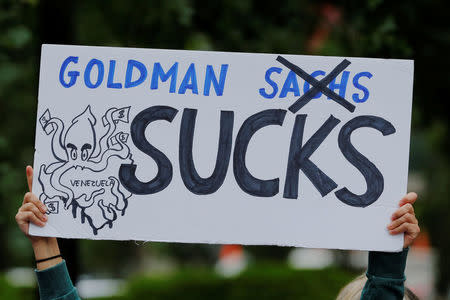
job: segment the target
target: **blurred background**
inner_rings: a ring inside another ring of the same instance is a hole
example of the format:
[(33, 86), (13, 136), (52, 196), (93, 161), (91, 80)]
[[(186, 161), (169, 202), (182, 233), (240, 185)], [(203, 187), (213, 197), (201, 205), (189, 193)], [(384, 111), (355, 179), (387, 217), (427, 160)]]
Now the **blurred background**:
[[(414, 59), (415, 67), (409, 183), (408, 190), (419, 192), (419, 201), (414, 205), (423, 231), (409, 252), (406, 284), (423, 299), (450, 299), (450, 273), (449, 128), (448, 124), (450, 31), (445, 1), (425, 0), (410, 1), (406, 0), (389, 1), (377, 0), (333, 2), (329, 1), (173, 0), (147, 1), (86, 1), (0, 0), (0, 299), (38, 299), (33, 270), (32, 248), (15, 224), (14, 217), (26, 191), (25, 166), (33, 162), (40, 51), (41, 43), (158, 48), (279, 53)], [(68, 262), (72, 278), (83, 298), (113, 299), (333, 299), (344, 284), (366, 269), (367, 253), (359, 251), (339, 251), (274, 247), (251, 247), (210, 245), (72, 240), (61, 240), (62, 250)]]

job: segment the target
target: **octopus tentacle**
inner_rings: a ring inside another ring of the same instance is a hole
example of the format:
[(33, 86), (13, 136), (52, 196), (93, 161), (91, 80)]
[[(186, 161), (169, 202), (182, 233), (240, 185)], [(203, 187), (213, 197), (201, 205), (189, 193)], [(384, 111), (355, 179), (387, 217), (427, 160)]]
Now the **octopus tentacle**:
[(67, 162), (59, 162), (51, 165), (47, 167), (45, 164), (41, 165), (39, 170), (38, 181), (42, 188), (43, 193), (49, 198), (58, 197), (62, 199), (68, 199), (70, 196), (70, 190), (60, 184), (59, 181), (58, 174), (66, 170), (65, 166)]
[(62, 166), (54, 171), (51, 175), (50, 180), (52, 187), (64, 194), (66, 196), (63, 196), (64, 205), (66, 209), (71, 205), (73, 200), (74, 200), (74, 194), (73, 190), (66, 186), (61, 183), (61, 178), (64, 174), (65, 173), (74, 167), (73, 165), (69, 165), (69, 163), (67, 163)]
[(95, 148), (93, 155), (92, 153), (92, 158), (97, 158), (102, 153), (102, 149), (105, 149), (109, 147), (109, 139), (114, 133), (116, 129), (116, 125), (113, 119), (112, 115), (115, 110), (118, 110), (115, 108), (111, 108), (105, 113), (104, 117), (105, 117), (108, 128), (106, 132), (100, 139), (98, 143), (98, 147)]
[(98, 172), (102, 171), (107, 168), (109, 160), (113, 157), (117, 157), (121, 159), (127, 159), (130, 155), (130, 150), (128, 146), (122, 141), (118, 138), (121, 132), (116, 134), (118, 144), (118, 148), (111, 148), (105, 151), (101, 156), (99, 160), (90, 160), (85, 162), (84, 167), (93, 171)]
[(54, 130), (52, 138), (52, 150), (54, 157), (60, 161), (67, 161), (68, 159), (63, 142), (63, 138), (64, 124), (62, 120), (58, 118), (53, 117), (48, 120), (48, 121), (45, 125), (44, 129), (45, 129), (49, 126), (56, 126), (56, 130)]
[(89, 198), (87, 198), (86, 194), (82, 194), (82, 195), (74, 199), (77, 203), (81, 208), (85, 208), (89, 207), (93, 205), (96, 197), (99, 195), (104, 194), (105, 190), (102, 188), (92, 192)]
[[(57, 169), (61, 167), (67, 163), (66, 161), (60, 161), (49, 164), (46, 168), (45, 166), (45, 171), (47, 173), (52, 173)], [(44, 166), (46, 165), (42, 165)]]
[(112, 204), (106, 205), (103, 203), (103, 199), (102, 199), (98, 201), (98, 206), (101, 208), (104, 219), (111, 221), (117, 219), (117, 214), (114, 209), (110, 207), (111, 205)]
[(121, 192), (119, 188), (120, 184), (118, 180), (118, 179), (113, 176), (109, 176), (108, 179), (112, 180), (111, 194), (116, 198), (116, 202), (114, 205), (118, 210), (122, 211), (122, 215), (124, 215), (125, 210), (128, 205), (127, 197)]

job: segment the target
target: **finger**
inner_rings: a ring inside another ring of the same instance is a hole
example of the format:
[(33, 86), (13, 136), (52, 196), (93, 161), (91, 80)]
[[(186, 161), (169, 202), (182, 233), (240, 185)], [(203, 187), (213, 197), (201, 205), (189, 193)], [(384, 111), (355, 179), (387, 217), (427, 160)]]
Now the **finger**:
[(386, 227), (391, 230), (403, 224), (404, 223), (418, 224), (418, 222), (414, 214), (407, 213), (402, 216), (391, 222), (391, 223)]
[(408, 203), (412, 204), (411, 205), (415, 203), (418, 197), (418, 196), (415, 192), (411, 192), (406, 195), (400, 200), (399, 205), (400, 207)]
[(33, 173), (33, 168), (31, 166), (27, 166), (26, 169), (26, 174), (28, 186), (30, 193), (32, 190)]
[(412, 226), (408, 229), (407, 234), (410, 235), (411, 238), (414, 239), (418, 236), (420, 232), (420, 228), (418, 224), (412, 224)]
[(33, 203), (29, 202), (25, 204), (19, 209), (19, 212), (25, 212), (30, 211), (34, 213), (38, 218), (45, 222), (47, 221), (47, 216), (39, 210), (37, 206)]
[(420, 228), (418, 224), (413, 224), (413, 225), (409, 231), (407, 232), (410, 234), (414, 236), (414, 238), (417, 237), (417, 236), (420, 232)]
[(415, 216), (415, 215), (408, 213), (405, 214), (392, 222), (386, 227), (390, 230), (391, 230), (399, 226), (404, 223), (418, 224), (418, 222)]
[(45, 226), (45, 222), (41, 221), (33, 212), (29, 211), (23, 211), (18, 214), (19, 216), (15, 218), (18, 219), (18, 223), (20, 222), (24, 223), (26, 222), (30, 222), (36, 225), (41, 227)]
[(420, 228), (418, 225), (414, 225), (405, 233), (404, 242), (404, 248), (409, 247), (414, 241), (418, 236), (420, 232)]
[(409, 203), (406, 203), (406, 204), (402, 206), (398, 209), (392, 214), (391, 220), (395, 220), (400, 217), (407, 213), (414, 214), (414, 210), (413, 206)]
[(25, 205), (27, 203), (32, 203), (37, 207), (38, 207), (41, 212), (44, 213), (48, 210), (47, 209), (45, 205), (38, 199), (36, 195), (30, 192), (27, 192), (24, 197), (23, 205)]
[(404, 223), (403, 224), (394, 229), (389, 231), (389, 232), (391, 235), (395, 235), (400, 233), (404, 233), (406, 232), (410, 233), (414, 232), (415, 229), (417, 225), (416, 224)]

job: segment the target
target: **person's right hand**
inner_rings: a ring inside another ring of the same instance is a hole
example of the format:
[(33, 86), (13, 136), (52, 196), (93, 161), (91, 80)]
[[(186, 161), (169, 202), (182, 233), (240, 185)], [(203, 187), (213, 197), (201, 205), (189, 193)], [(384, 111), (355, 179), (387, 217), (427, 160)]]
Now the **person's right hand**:
[(418, 197), (416, 193), (412, 192), (406, 195), (400, 200), (399, 205), (400, 208), (396, 210), (393, 214), (391, 218), (392, 222), (388, 226), (389, 233), (393, 235), (403, 233), (404, 235), (404, 243), (403, 248), (409, 247), (414, 241), (420, 233), (420, 229), (417, 218), (416, 218), (413, 206)]
[(29, 224), (30, 222), (38, 226), (43, 227), (46, 223), (48, 219), (47, 215), (45, 214), (47, 210), (46, 206), (31, 192), (32, 190), (33, 170), (31, 166), (27, 166), (26, 171), (27, 179), (29, 190), (25, 195), (22, 205), (19, 209), (15, 217), (17, 223), (22, 232), (33, 242), (39, 239), (40, 237), (31, 236), (28, 234), (29, 230)]

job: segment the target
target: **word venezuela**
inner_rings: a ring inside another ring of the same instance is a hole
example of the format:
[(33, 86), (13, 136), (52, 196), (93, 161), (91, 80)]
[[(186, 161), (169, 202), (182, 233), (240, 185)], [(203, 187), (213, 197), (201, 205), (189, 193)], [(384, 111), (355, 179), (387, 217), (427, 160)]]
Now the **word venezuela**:
[[(241, 125), (236, 136), (233, 150), (234, 111), (223, 110), (220, 115), (220, 127), (216, 163), (211, 176), (204, 178), (197, 173), (193, 157), (193, 144), (197, 109), (185, 108), (181, 115), (179, 146), (179, 159), (180, 173), (185, 186), (191, 192), (198, 195), (208, 195), (216, 192), (224, 182), (231, 159), (233, 160), (233, 171), (235, 179), (242, 191), (251, 195), (261, 197), (273, 197), (280, 192), (280, 178), (266, 180), (257, 178), (246, 168), (246, 153), (253, 136), (264, 127), (273, 125), (282, 126), (287, 112), (283, 109), (268, 109), (257, 112), (247, 118)], [(77, 69), (78, 57), (70, 55), (61, 65), (59, 79), (62, 86), (69, 88), (76, 84), (78, 77), (83, 73), (84, 84), (89, 88), (98, 88), (104, 81), (108, 88), (118, 89), (135, 87), (141, 84), (150, 76), (150, 89), (157, 89), (159, 81), (165, 82), (170, 79), (169, 92), (183, 94), (189, 89), (194, 94), (199, 94), (195, 64), (191, 64), (181, 77), (181, 83), (177, 85), (178, 65), (177, 61), (164, 71), (159, 62), (154, 63), (151, 73), (144, 64), (135, 60), (128, 60), (124, 81), (115, 81), (116, 60), (110, 60), (107, 64), (97, 59), (91, 59), (83, 70)], [(292, 131), (283, 194), (283, 198), (294, 199), (298, 198), (299, 182), (299, 172), (302, 170), (323, 198), (338, 187), (337, 183), (322, 170), (310, 158), (341, 121), (332, 115), (320, 126), (308, 140), (304, 141), (303, 136), (308, 114), (296, 114)], [(143, 182), (136, 177), (137, 164), (121, 164), (119, 171), (119, 179), (122, 185), (133, 194), (144, 195), (157, 193), (165, 189), (171, 182), (173, 175), (172, 163), (167, 156), (148, 141), (145, 133), (147, 128), (152, 122), (159, 121), (172, 122), (179, 113), (178, 109), (170, 106), (157, 105), (146, 108), (137, 113), (130, 125), (130, 133), (132, 141), (137, 148), (154, 160), (158, 168), (156, 176), (148, 182)], [(373, 128), (385, 136), (393, 134), (397, 131), (390, 122), (381, 117), (369, 115), (360, 115), (343, 124), (339, 131), (337, 142), (340, 150), (348, 162), (358, 169), (366, 181), (366, 193), (356, 194), (345, 187), (339, 189), (334, 192), (337, 198), (345, 204), (356, 207), (365, 207), (375, 202), (381, 195), (384, 189), (384, 179), (379, 169), (368, 159), (355, 148), (351, 141), (352, 133), (361, 128)], [(212, 65), (206, 65), (202, 95), (209, 96), (212, 86), (217, 97), (223, 95), (228, 68), (228, 64), (222, 64), (217, 76)], [(259, 94), (265, 98), (272, 98), (278, 93), (278, 84), (271, 78), (274, 73), (281, 73), (281, 68), (269, 68), (265, 75), (265, 81), (273, 89), (269, 93), (267, 87), (259, 89)], [(363, 91), (363, 98), (353, 94), (354, 102), (365, 102), (369, 95), (368, 89), (357, 82), (363, 76), (369, 79), (373, 76), (366, 71), (355, 75), (353, 79), (353, 85)], [(290, 92), (298, 96), (298, 86), (295, 75), (290, 72), (281, 90), (281, 98)], [(339, 85), (333, 81), (330, 88), (339, 90), (339, 94), (344, 94), (349, 72), (344, 73), (342, 81)], [(324, 75), (323, 70), (312, 75)], [(305, 84), (305, 92), (310, 88)]]

